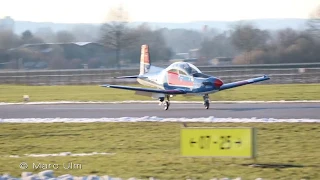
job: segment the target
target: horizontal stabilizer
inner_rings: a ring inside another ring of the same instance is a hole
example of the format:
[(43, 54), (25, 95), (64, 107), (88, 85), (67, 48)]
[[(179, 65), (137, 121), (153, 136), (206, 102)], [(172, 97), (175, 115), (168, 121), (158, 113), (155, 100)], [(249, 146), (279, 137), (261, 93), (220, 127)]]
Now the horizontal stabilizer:
[(147, 78), (147, 77), (139, 75), (135, 75), (133, 76), (124, 76), (114, 77), (112, 78), (119, 79), (132, 78)]

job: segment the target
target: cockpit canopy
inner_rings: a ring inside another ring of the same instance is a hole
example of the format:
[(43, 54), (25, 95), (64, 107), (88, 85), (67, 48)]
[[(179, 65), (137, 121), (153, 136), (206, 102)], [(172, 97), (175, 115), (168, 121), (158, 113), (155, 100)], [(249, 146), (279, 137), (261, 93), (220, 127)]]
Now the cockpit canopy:
[(185, 73), (187, 73), (187, 75), (193, 76), (193, 74), (197, 74), (202, 72), (195, 66), (194, 65), (187, 62), (176, 62), (172, 64), (167, 68), (168, 71), (175, 70), (181, 71)]

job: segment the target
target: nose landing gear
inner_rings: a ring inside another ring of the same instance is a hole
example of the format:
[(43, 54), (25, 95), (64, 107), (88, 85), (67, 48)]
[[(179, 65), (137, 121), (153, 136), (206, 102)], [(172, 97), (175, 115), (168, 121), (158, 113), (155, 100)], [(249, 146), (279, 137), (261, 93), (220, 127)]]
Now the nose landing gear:
[(210, 104), (209, 100), (210, 101), (208, 93), (207, 95), (206, 93), (203, 97), (204, 103), (203, 103), (206, 109), (209, 109)]

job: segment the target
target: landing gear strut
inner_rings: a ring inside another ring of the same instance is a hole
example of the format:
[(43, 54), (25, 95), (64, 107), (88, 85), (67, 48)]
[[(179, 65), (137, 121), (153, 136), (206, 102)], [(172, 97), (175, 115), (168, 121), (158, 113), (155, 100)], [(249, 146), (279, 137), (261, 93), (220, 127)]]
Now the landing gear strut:
[(170, 102), (169, 95), (166, 95), (167, 100), (164, 102), (165, 97), (163, 97), (159, 98), (160, 104), (158, 105), (164, 105), (164, 110), (168, 110), (169, 106), (170, 106)]
[(209, 100), (210, 102), (209, 97), (209, 96), (210, 95), (206, 94), (203, 96), (204, 104), (205, 108), (208, 109), (209, 109), (210, 104)]

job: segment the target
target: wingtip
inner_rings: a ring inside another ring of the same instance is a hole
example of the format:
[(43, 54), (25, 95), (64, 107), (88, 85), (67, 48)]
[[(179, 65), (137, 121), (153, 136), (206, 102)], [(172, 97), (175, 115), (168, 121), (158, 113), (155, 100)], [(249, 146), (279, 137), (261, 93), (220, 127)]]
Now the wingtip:
[(103, 84), (105, 85), (100, 85), (100, 87), (110, 87), (110, 85), (108, 84)]

